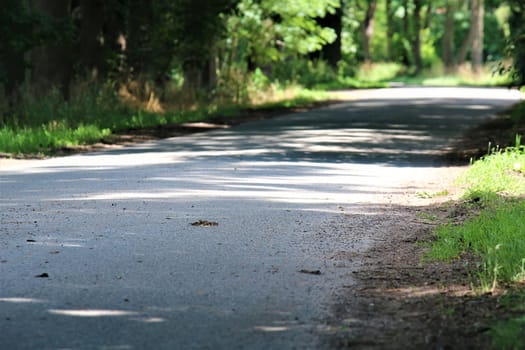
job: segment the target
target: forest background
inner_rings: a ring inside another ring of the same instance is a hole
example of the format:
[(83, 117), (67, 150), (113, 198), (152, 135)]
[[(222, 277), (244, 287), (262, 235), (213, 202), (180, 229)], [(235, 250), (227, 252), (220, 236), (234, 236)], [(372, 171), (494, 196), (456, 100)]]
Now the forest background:
[(455, 83), (524, 85), (525, 79), (525, 4), (519, 0), (287, 0), (157, 0), (153, 1), (135, 0), (3, 0), (0, 21), (0, 152), (8, 154), (44, 154), (60, 148), (96, 142), (122, 130), (175, 124), (191, 120), (200, 120), (217, 113), (234, 113), (241, 108), (279, 101), (308, 101), (323, 95), (313, 91), (343, 88), (384, 86), (393, 81), (410, 82), (429, 76), (463, 77)]

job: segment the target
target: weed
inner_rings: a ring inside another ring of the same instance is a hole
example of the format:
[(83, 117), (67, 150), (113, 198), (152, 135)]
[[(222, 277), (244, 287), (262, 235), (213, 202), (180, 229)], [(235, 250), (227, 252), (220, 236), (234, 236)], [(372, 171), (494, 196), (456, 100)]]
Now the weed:
[(430, 199), (438, 197), (446, 196), (449, 194), (448, 190), (443, 190), (438, 192), (430, 193), (425, 191), (416, 193), (416, 196), (423, 199)]

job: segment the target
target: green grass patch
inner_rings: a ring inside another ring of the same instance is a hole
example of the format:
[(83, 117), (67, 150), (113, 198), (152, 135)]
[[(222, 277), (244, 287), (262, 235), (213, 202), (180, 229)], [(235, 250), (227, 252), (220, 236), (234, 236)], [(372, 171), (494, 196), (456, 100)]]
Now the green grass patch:
[(525, 148), (521, 145), (521, 137), (517, 136), (515, 146), (504, 150), (494, 150), (488, 155), (472, 164), (469, 170), (459, 181), (467, 187), (466, 198), (472, 198), (478, 196), (488, 196), (487, 202), (497, 194), (511, 196), (521, 196), (525, 195)]
[(417, 197), (425, 199), (429, 199), (439, 197), (446, 196), (449, 194), (448, 190), (444, 190), (440, 191), (432, 193), (424, 191), (422, 192), (417, 192), (416, 195)]
[(57, 123), (53, 125), (45, 125), (39, 128), (13, 128), (5, 127), (0, 130), (0, 151), (13, 154), (49, 154), (50, 151), (66, 147), (71, 147), (81, 145), (91, 144), (98, 141), (111, 134), (110, 129), (102, 129), (96, 126), (91, 125), (85, 126), (81, 125), (74, 128), (70, 128), (61, 123)]
[(525, 200), (504, 202), (495, 210), (490, 209), (481, 211), (480, 215), (459, 226), (450, 225), (442, 226), (437, 230), (438, 240), (429, 253), (429, 257), (441, 260), (447, 260), (459, 257), (464, 252), (469, 250), (482, 258), (482, 263), (479, 277), (485, 290), (495, 279), (506, 282), (523, 280), (523, 259), (525, 259), (525, 241), (524, 237), (525, 229)]
[(392, 79), (392, 82), (402, 83), (409, 85), (434, 86), (442, 87), (451, 86), (486, 86), (490, 87), (495, 86), (508, 86), (511, 82), (510, 78), (488, 74), (485, 74), (478, 77), (467, 77), (460, 74), (446, 75), (440, 75), (436, 76), (424, 74), (420, 76), (400, 76)]
[(481, 209), (478, 215), (460, 225), (449, 224), (441, 226), (436, 230), (437, 239), (428, 253), (427, 258), (442, 260), (448, 260), (459, 258), (464, 252), (470, 252), (480, 257), (481, 261), (478, 271), (472, 271), (473, 275), (477, 277), (477, 285), (483, 290), (493, 290), (498, 282), (515, 282), (524, 280), (525, 276), (524, 266), (525, 258), (525, 198), (525, 178), (524, 174), (525, 166), (525, 148), (519, 144), (521, 138), (517, 137), (515, 147), (502, 150), (497, 150), (472, 164), (467, 172), (460, 182), (468, 186), (463, 200)]
[(488, 63), (480, 73), (473, 73), (469, 67), (459, 67), (452, 73), (446, 72), (444, 68), (439, 65), (425, 70), (420, 74), (414, 75), (401, 69), (396, 76), (389, 79), (388, 81), (410, 85), (433, 86), (505, 86), (509, 86), (512, 82), (512, 77), (508, 74), (502, 74), (497, 73), (497, 66)]

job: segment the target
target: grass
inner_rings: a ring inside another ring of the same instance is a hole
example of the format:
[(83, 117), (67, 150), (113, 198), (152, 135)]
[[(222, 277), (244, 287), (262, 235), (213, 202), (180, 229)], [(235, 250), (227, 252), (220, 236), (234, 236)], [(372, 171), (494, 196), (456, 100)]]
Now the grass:
[(525, 258), (525, 241), (523, 237), (525, 230), (525, 178), (524, 174), (525, 166), (525, 148), (519, 144), (521, 138), (517, 137), (516, 146), (505, 150), (497, 150), (471, 165), (469, 170), (460, 182), (468, 185), (463, 200), (481, 208), (479, 215), (460, 225), (451, 224), (440, 226), (436, 233), (438, 239), (433, 245), (428, 254), (429, 258), (440, 260), (448, 260), (458, 258), (465, 252), (471, 252), (480, 257), (481, 261), (478, 271), (474, 272), (477, 276), (479, 287), (485, 291), (494, 289), (498, 282), (516, 282), (524, 280), (525, 276), (523, 262)]
[(474, 74), (468, 66), (459, 67), (452, 73), (446, 72), (442, 66), (438, 65), (424, 71), (420, 74), (416, 76), (405, 74), (401, 71), (398, 75), (390, 79), (391, 82), (413, 85), (430, 86), (485, 86), (489, 87), (496, 86), (509, 86), (512, 81), (510, 75), (500, 75), (496, 73), (497, 67), (492, 64), (487, 64), (480, 73)]
[(352, 77), (344, 76), (339, 76), (329, 81), (313, 85), (315, 89), (326, 90), (377, 88), (382, 88), (394, 85), (445, 86), (508, 86), (511, 82), (511, 77), (508, 75), (499, 75), (495, 73), (496, 67), (489, 64), (478, 74), (473, 74), (468, 66), (458, 67), (456, 71), (452, 73), (447, 73), (442, 66), (438, 65), (427, 69), (417, 75), (411, 74), (403, 65), (396, 63), (387, 63), (370, 63), (361, 65)]
[(448, 190), (444, 190), (440, 191), (432, 193), (424, 191), (422, 192), (417, 192), (416, 195), (417, 197), (425, 199), (437, 198), (438, 197), (446, 196), (449, 194)]
[(0, 131), (0, 150), (5, 153), (16, 154), (24, 153), (27, 154), (47, 154), (49, 151), (62, 148), (88, 144), (97, 142), (111, 134), (110, 128), (101, 129), (93, 125), (84, 126), (82, 125), (75, 128), (70, 128), (61, 123), (57, 123), (55, 126), (49, 125), (45, 125), (40, 128), (16, 128), (3, 127)]
[(292, 108), (332, 98), (328, 92), (303, 89), (299, 87), (277, 88), (253, 102), (232, 104), (232, 103), (197, 105), (191, 108), (177, 109), (160, 112), (150, 112), (142, 108), (124, 103), (112, 87), (91, 87), (77, 92), (66, 102), (56, 89), (38, 98), (31, 91), (25, 91), (21, 102), (16, 111), (8, 115), (0, 116), (0, 153), (16, 156), (21, 154), (36, 156), (49, 155), (63, 148), (96, 143), (112, 134), (131, 129), (153, 128), (165, 125), (172, 125), (205, 120), (217, 115), (223, 116), (240, 117), (242, 109), (249, 108), (269, 109), (276, 108)]

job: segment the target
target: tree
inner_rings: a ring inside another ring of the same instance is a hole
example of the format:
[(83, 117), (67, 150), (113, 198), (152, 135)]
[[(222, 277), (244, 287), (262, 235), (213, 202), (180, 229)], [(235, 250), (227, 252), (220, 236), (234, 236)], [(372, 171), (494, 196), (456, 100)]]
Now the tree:
[(314, 52), (313, 58), (317, 58), (321, 57), (323, 59), (332, 67), (336, 68), (342, 57), (341, 45), (343, 9), (343, 3), (339, 7), (335, 8), (335, 12), (327, 12), (324, 17), (316, 18), (316, 21), (319, 26), (332, 29), (336, 36), (334, 41), (324, 44), (321, 50)]
[(471, 55), (472, 63), (472, 68), (475, 73), (481, 72), (483, 64), (483, 49), (484, 27), (484, 0), (472, 0), (473, 20), (471, 24), (474, 28), (472, 40), (472, 51)]
[(3, 2), (5, 7), (11, 11), (0, 11), (0, 81), (4, 83), (7, 93), (12, 96), (24, 79), (25, 64), (24, 53), (26, 50), (34, 45), (35, 37), (29, 34), (28, 27), (36, 21), (29, 9), (23, 2), (15, 0), (7, 0)]
[(370, 47), (372, 36), (374, 32), (374, 16), (376, 11), (377, 5), (377, 0), (370, 0), (366, 9), (365, 16), (362, 27), (363, 47), (363, 53), (365, 62), (372, 62), (372, 57)]
[(71, 0), (40, 0), (42, 1), (32, 2), (33, 9), (45, 17), (50, 25), (56, 29), (51, 32), (56, 36), (45, 45), (34, 48), (30, 53), (32, 69), (31, 74), (32, 82), (40, 89), (45, 91), (53, 87), (58, 87), (66, 98), (69, 96), (69, 91), (70, 83), (73, 77), (73, 67), (71, 46), (72, 38), (71, 11)]
[(386, 56), (388, 61), (391, 61), (393, 57), (393, 46), (394, 24), (394, 18), (392, 4), (392, 0), (385, 0), (385, 9), (387, 22), (386, 43)]
[(230, 65), (235, 59), (239, 62), (249, 62), (250, 68), (267, 65), (287, 58), (301, 56), (307, 57), (310, 53), (315, 53), (315, 57), (322, 56), (324, 52), (330, 57), (330, 61), (335, 65), (340, 57), (340, 46), (337, 42), (338, 38), (337, 31), (342, 29), (340, 22), (342, 16), (339, 0), (302, 0), (290, 2), (284, 2), (276, 0), (242, 0), (236, 7), (235, 15), (228, 18), (228, 39), (225, 45), (230, 57)]
[(422, 69), (421, 44), (421, 25), (422, 17), (421, 19), (422, 4), (422, 0), (414, 0), (414, 32), (412, 42), (413, 55), (414, 61), (414, 65), (416, 69), (416, 73), (420, 73)]
[(442, 59), (444, 64), (447, 71), (450, 72), (454, 70), (456, 65), (454, 55), (455, 24), (454, 17), (457, 7), (457, 0), (446, 0), (445, 13), (444, 32), (442, 42)]
[(460, 49), (456, 60), (459, 65), (463, 64), (466, 60), (469, 49), (471, 49), (472, 67), (474, 72), (480, 72), (483, 61), (483, 42), (484, 20), (484, 0), (470, 0), (470, 7), (471, 12), (470, 19), (470, 28), (467, 36), (466, 36)]
[[(63, 1), (58, 1), (54, 3), (43, 1), (39, 3), (40, 8), (26, 1), (4, 0), (2, 4), (5, 10), (0, 12), (0, 81), (4, 86), (6, 94), (12, 102), (18, 98), (19, 89), (28, 73), (33, 81), (37, 80), (41, 81), (45, 78), (53, 79), (58, 84), (67, 82), (69, 75), (66, 67), (54, 67), (49, 63), (39, 61), (54, 55), (62, 47), (61, 43), (67, 42), (71, 33), (70, 22), (61, 15), (67, 10), (67, 3)], [(67, 58), (58, 57), (59, 62), (64, 62)], [(47, 51), (42, 49), (47, 47), (51, 48)]]
[(508, 0), (511, 8), (511, 15), (509, 19), (509, 23), (511, 32), (511, 38), (508, 50), (513, 59), (515, 83), (521, 86), (525, 85), (525, 4), (520, 0)]

